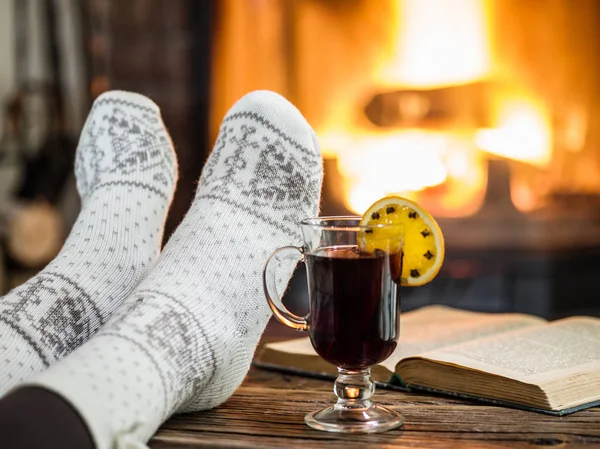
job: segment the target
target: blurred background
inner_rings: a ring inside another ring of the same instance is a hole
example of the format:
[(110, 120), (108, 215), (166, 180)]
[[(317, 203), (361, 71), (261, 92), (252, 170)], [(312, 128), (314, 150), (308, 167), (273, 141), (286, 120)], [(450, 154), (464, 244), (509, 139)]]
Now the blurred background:
[[(177, 148), (181, 172), (177, 194), (167, 222), (166, 239), (185, 214), (224, 113), (239, 97), (254, 89), (271, 89), (284, 95), (300, 109), (320, 136), (326, 169), (322, 214), (360, 214), (375, 200), (392, 192), (412, 198), (434, 213), (444, 231), (447, 246), (446, 261), (439, 276), (427, 286), (403, 291), (404, 310), (434, 303), (492, 312), (519, 311), (551, 318), (580, 313), (600, 315), (600, 2), (593, 0), (83, 0), (0, 0), (0, 271), (0, 286), (4, 292), (44, 266), (56, 254), (80, 208), (71, 173), (77, 137), (93, 99), (107, 89), (130, 89), (148, 95), (160, 106)], [(286, 295), (289, 306), (300, 314), (306, 311), (304, 272), (298, 270)]]

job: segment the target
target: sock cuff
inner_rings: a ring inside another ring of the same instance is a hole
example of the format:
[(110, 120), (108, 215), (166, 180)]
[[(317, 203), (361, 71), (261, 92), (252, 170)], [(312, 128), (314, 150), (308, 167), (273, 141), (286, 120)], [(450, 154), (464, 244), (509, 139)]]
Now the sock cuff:
[[(165, 418), (165, 392), (161, 385), (160, 373), (156, 370), (151, 361), (138, 345), (127, 339), (109, 335), (102, 335), (89, 342), (86, 350), (79, 349), (46, 371), (20, 385), (40, 387), (55, 393), (71, 405), (85, 423), (97, 449), (111, 449), (115, 447), (147, 447), (143, 445), (130, 446), (123, 443), (137, 441), (147, 441)], [(136, 379), (138, 373), (144, 374)], [(119, 380), (127, 378), (125, 382)]]

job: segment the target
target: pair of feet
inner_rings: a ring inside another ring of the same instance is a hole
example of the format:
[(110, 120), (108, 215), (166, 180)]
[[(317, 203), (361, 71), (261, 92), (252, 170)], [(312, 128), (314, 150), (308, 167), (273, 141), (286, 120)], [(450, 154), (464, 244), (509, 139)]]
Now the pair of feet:
[[(321, 157), (315, 134), (298, 110), (277, 94), (264, 91), (250, 93), (237, 102), (224, 118), (216, 144), (204, 168), (189, 212), (159, 256), (164, 223), (177, 180), (177, 165), (170, 137), (165, 129), (157, 106), (142, 95), (114, 91), (97, 98), (84, 127), (76, 154), (77, 186), (82, 199), (82, 210), (60, 254), (38, 275), (0, 299), (0, 395), (20, 385), (38, 386), (54, 392), (70, 403), (84, 420), (97, 448), (136, 447), (149, 439), (161, 423), (174, 413), (211, 408), (225, 401), (240, 384), (249, 367), (257, 343), (271, 313), (262, 294), (262, 268), (269, 253), (279, 246), (301, 243), (298, 221), (318, 213), (322, 173)], [(293, 266), (281, 273), (280, 289), (288, 282)]]

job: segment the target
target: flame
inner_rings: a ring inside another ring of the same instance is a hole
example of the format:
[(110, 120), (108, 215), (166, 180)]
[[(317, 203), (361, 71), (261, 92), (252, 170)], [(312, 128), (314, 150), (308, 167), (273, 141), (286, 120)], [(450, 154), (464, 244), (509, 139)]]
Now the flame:
[[(492, 154), (541, 166), (547, 165), (551, 157), (552, 137), (549, 118), (545, 107), (531, 96), (498, 90), (491, 106), (492, 128), (467, 131), (450, 127), (433, 131), (429, 129), (410, 129), (387, 131), (376, 129), (363, 118), (356, 118), (357, 105), (364, 104), (373, 92), (410, 88), (426, 89), (497, 79), (491, 36), (490, 0), (398, 0), (395, 4), (395, 14), (389, 19), (396, 33), (369, 74), (340, 90), (331, 98), (328, 119), (319, 133), (324, 156), (338, 158), (338, 168), (342, 177), (346, 208), (361, 214), (374, 202), (385, 195), (398, 194), (416, 200), (436, 216), (462, 216), (475, 213), (484, 197), (486, 181), (486, 159)], [(524, 187), (513, 191), (518, 207), (534, 208), (535, 195)]]
[(344, 180), (345, 206), (352, 211), (361, 214), (375, 201), (386, 195), (396, 194), (411, 198), (421, 202), (433, 212), (444, 215), (459, 215), (473, 212), (478, 204), (473, 200), (485, 180), (481, 162), (476, 151), (468, 139), (447, 133), (421, 130), (411, 130), (389, 133), (361, 132), (355, 129), (352, 133), (344, 132), (321, 134), (319, 138), (324, 148), (337, 148), (339, 153), (338, 162), (338, 169)]
[(402, 85), (416, 87), (432, 87), (466, 83), (485, 78), (490, 72), (491, 60), (489, 22), (489, 5), (487, 0), (400, 0), (397, 4), (394, 27), (397, 31), (391, 57), (391, 63), (383, 63), (377, 80), (383, 85)]
[(479, 148), (489, 153), (500, 156), (541, 166), (547, 166), (551, 158), (551, 151), (552, 133), (547, 114), (543, 107), (532, 100), (525, 98), (506, 100), (501, 103), (498, 114), (498, 125), (493, 129), (482, 129), (477, 132), (475, 140)]
[(363, 153), (362, 157), (347, 158), (339, 166), (340, 172), (350, 178), (359, 180), (351, 189), (346, 204), (351, 210), (362, 213), (375, 201), (383, 196), (395, 193), (420, 191), (428, 187), (439, 185), (446, 180), (447, 174), (436, 147), (443, 143), (438, 136), (409, 131), (385, 136), (370, 136), (361, 138), (357, 143), (357, 148)]
[[(351, 112), (357, 107), (348, 103), (348, 98), (357, 98), (350, 89), (333, 102), (328, 124), (319, 134), (325, 157), (336, 157), (343, 180), (346, 207), (357, 213), (363, 213), (373, 202), (386, 195), (399, 194), (420, 201), (434, 213), (453, 216), (474, 212), (478, 206), (477, 198), (485, 182), (483, 163), (472, 142), (472, 137), (466, 138), (455, 130), (450, 132), (417, 129), (388, 132), (373, 129), (370, 124), (354, 122)], [(428, 88), (466, 83), (484, 79), (491, 71), (489, 19), (489, 0), (400, 0), (395, 3), (395, 13), (390, 20), (396, 35), (382, 54), (382, 60), (373, 69), (367, 83), (363, 78), (362, 85), (370, 84), (378, 89), (411, 87)]]

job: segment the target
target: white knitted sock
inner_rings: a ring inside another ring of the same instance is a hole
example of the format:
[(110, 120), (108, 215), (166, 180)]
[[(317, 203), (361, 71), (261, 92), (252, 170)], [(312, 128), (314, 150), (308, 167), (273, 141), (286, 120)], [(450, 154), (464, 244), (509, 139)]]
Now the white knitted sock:
[(138, 94), (114, 91), (104, 94), (95, 101), (83, 129), (77, 150), (75, 166), (77, 185), (82, 201), (81, 212), (58, 256), (40, 273), (0, 299), (0, 395), (30, 375), (40, 371), (78, 347), (93, 335), (133, 290), (153, 265), (159, 255), (164, 223), (176, 181), (176, 161), (170, 138), (162, 122), (159, 109), (152, 101)]
[[(300, 219), (317, 214), (322, 176), (322, 165), (319, 147), (313, 131), (297, 109), (276, 93), (260, 91), (246, 95), (229, 111), (222, 124), (218, 139), (201, 177), (195, 199), (187, 215), (170, 240), (153, 270), (104, 328), (86, 344), (29, 383), (50, 389), (67, 399), (85, 420), (99, 449), (143, 447), (162, 422), (174, 413), (214, 407), (226, 400), (240, 384), (248, 370), (257, 342), (271, 314), (262, 290), (262, 268), (269, 254), (278, 247), (302, 242), (299, 225)], [(280, 287), (286, 286), (294, 264), (283, 274)]]

